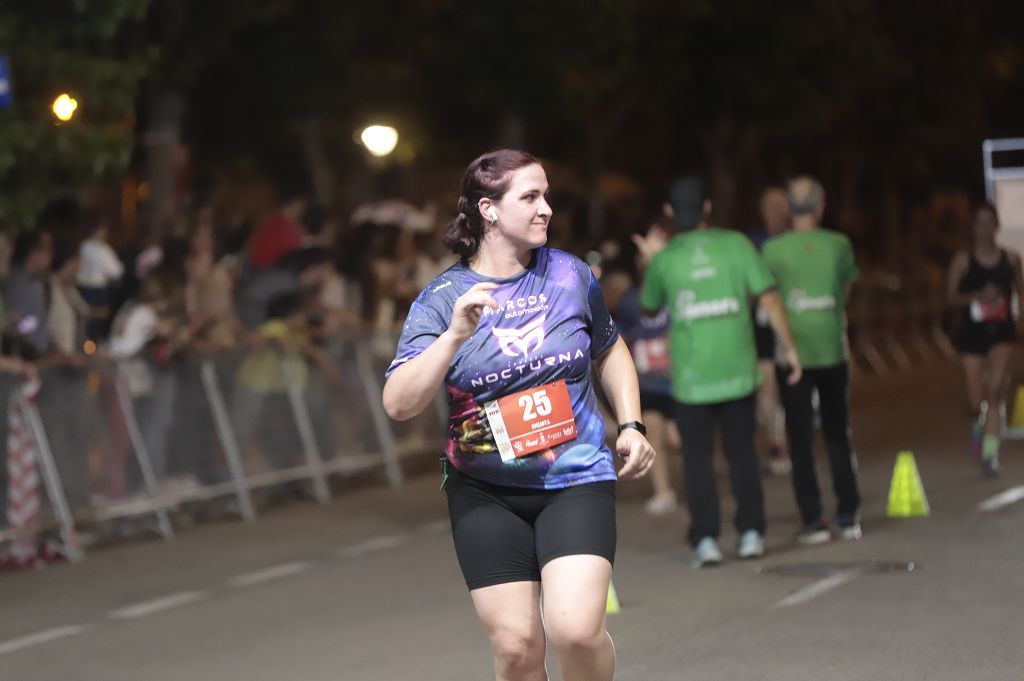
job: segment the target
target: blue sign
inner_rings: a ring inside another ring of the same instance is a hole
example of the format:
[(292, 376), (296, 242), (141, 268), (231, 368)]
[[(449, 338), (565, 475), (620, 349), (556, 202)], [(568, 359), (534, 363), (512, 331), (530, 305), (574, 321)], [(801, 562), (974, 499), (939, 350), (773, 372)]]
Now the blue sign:
[(13, 103), (13, 97), (8, 65), (8, 58), (4, 55), (0, 55), (0, 108), (5, 108), (9, 106)]

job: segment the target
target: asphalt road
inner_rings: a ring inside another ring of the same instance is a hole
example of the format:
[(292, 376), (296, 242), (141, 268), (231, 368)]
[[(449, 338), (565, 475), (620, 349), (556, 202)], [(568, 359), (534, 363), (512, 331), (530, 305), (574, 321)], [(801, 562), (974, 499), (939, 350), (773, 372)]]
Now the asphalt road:
[[(949, 365), (922, 376), (862, 380), (855, 385), (853, 430), (860, 460), (865, 537), (860, 541), (800, 549), (793, 542), (797, 519), (787, 477), (766, 479), (769, 510), (768, 555), (758, 562), (729, 562), (716, 570), (692, 571), (682, 542), (686, 515), (652, 519), (643, 514), (644, 484), (621, 486), (620, 535), (615, 580), (623, 611), (609, 618), (622, 680), (881, 680), (1018, 681), (1024, 678), (1024, 578), (1024, 501), (989, 511), (978, 510), (984, 500), (1024, 485), (1024, 442), (1004, 446), (1004, 477), (987, 482), (964, 453), (965, 423), (956, 368)], [(486, 640), (475, 618), (452, 551), (436, 476), (424, 474), (397, 491), (380, 485), (346, 492), (328, 506), (299, 503), (265, 512), (254, 524), (226, 521), (182, 530), (170, 544), (150, 538), (91, 552), (85, 563), (0, 575), (0, 681), (309, 681), (480, 680), (494, 677)], [(929, 518), (893, 521), (885, 517), (886, 496), (897, 451), (914, 451), (932, 510)], [(870, 572), (876, 563), (914, 563), (914, 571)], [(730, 553), (736, 538), (730, 527), (721, 540)], [(552, 659), (551, 679), (561, 678)]]

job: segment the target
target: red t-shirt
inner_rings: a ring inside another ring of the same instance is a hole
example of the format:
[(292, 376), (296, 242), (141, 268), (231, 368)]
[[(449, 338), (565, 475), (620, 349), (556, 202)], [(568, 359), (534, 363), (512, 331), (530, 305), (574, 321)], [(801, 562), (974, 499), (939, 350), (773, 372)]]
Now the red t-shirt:
[(251, 239), (249, 249), (249, 260), (255, 267), (269, 267), (274, 265), (287, 253), (300, 247), (302, 243), (302, 231), (298, 225), (283, 215), (278, 214), (269, 218), (259, 225)]

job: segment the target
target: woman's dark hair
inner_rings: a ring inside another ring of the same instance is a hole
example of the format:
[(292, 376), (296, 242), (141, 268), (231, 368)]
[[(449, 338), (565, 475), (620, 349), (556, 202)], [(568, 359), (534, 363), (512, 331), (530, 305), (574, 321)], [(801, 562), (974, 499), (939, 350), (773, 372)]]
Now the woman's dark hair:
[(306, 301), (301, 291), (290, 291), (276, 295), (269, 300), (266, 307), (266, 315), (268, 319), (274, 319), (281, 320), (286, 319), (301, 312)]
[(522, 168), (541, 163), (533, 156), (520, 150), (502, 149), (484, 154), (469, 164), (463, 177), (458, 205), (459, 213), (455, 220), (447, 226), (442, 239), (443, 244), (464, 261), (468, 261), (477, 253), (484, 236), (484, 221), (477, 205), (483, 197), (497, 202), (509, 189), (513, 172)]
[(50, 267), (52, 272), (58, 272), (71, 260), (78, 257), (80, 245), (76, 239), (59, 239), (55, 241)]

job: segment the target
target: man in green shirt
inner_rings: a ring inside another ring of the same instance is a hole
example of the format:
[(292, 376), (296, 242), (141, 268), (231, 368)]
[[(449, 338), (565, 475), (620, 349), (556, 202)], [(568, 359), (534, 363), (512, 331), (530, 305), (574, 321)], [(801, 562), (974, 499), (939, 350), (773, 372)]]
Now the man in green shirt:
[(850, 441), (849, 424), (849, 377), (847, 363), (845, 302), (849, 288), (858, 274), (849, 240), (844, 235), (819, 228), (824, 209), (825, 193), (820, 183), (810, 177), (798, 177), (788, 184), (788, 199), (793, 221), (793, 230), (766, 241), (763, 251), (764, 258), (785, 302), (797, 350), (804, 367), (803, 378), (795, 384), (782, 386), (792, 465), (792, 480), (803, 523), (798, 540), (806, 544), (824, 543), (832, 537), (823, 517), (821, 495), (817, 480), (813, 455), (814, 425), (813, 390), (819, 394), (821, 422), (831, 467), (834, 488), (838, 499), (836, 523), (842, 538), (858, 539), (861, 535), (858, 513), (860, 501), (855, 460)]
[(711, 207), (698, 180), (689, 178), (675, 182), (669, 194), (674, 223), (682, 232), (660, 249), (640, 238), (637, 243), (650, 259), (645, 275), (641, 301), (643, 309), (652, 313), (667, 307), (670, 317), (670, 350), (673, 396), (677, 404), (677, 418), (684, 458), (686, 495), (692, 522), (688, 538), (694, 550), (694, 567), (719, 563), (723, 558), (716, 542), (720, 531), (719, 505), (712, 462), (715, 423), (720, 429), (737, 507), (735, 525), (740, 535), (739, 556), (746, 559), (763, 555), (765, 522), (763, 491), (754, 443), (755, 421), (754, 394), (760, 382), (750, 305), (754, 296), (768, 313), (793, 370), (794, 381), (799, 378), (800, 368), (781, 301), (771, 277), (749, 240), (743, 234), (709, 226), (707, 219)]

